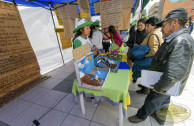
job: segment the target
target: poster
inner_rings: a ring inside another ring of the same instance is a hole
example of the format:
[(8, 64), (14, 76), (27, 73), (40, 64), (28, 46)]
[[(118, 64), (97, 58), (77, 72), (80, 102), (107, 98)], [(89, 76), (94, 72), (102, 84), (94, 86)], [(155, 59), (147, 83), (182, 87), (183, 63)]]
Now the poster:
[(100, 2), (96, 2), (95, 4), (94, 2), (94, 7), (95, 13), (100, 13)]
[(121, 25), (122, 9), (122, 0), (101, 0), (100, 4), (101, 6), (100, 10), (101, 18), (101, 27), (104, 28), (111, 26), (109, 25), (119, 26)]
[(38, 64), (37, 59), (32, 48), (25, 30), (19, 13), (17, 7), (12, 4), (4, 2), (0, 2), (0, 97), (2, 97), (11, 91), (12, 91), (34, 80), (39, 77), (40, 77), (40, 69)]
[[(86, 21), (91, 21), (91, 16), (90, 11), (89, 0), (78, 0), (79, 8), (80, 12), (80, 16), (82, 18), (88, 17), (86, 19), (88, 20)], [(87, 16), (83, 17), (81, 16), (83, 14)]]

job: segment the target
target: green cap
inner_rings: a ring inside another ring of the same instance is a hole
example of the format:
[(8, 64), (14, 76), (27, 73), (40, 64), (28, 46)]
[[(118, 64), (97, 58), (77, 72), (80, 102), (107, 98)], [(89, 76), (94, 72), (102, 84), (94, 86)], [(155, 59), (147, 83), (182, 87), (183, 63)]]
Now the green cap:
[(92, 21), (88, 21), (84, 18), (82, 19), (80, 19), (77, 23), (76, 27), (73, 31), (73, 33), (76, 33), (79, 29), (89, 25), (92, 25), (94, 23)]

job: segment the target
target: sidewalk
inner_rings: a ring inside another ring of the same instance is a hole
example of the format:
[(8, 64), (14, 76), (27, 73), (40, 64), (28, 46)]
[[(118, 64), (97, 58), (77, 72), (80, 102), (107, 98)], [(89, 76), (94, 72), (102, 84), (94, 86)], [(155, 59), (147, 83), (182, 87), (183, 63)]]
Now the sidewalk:
[[(81, 111), (80, 104), (75, 104), (73, 101), (71, 91), (69, 90), (75, 77), (73, 60), (65, 65), (47, 74), (52, 77), (50, 78), (16, 99), (2, 108), (0, 110), (0, 126), (35, 126), (32, 122), (33, 120), (38, 119), (44, 114), (46, 115), (43, 118), (39, 120), (41, 126), (118, 126), (119, 106), (113, 106), (106, 102), (100, 101), (97, 107), (93, 107), (91, 103), (91, 99), (85, 99), (86, 114), (82, 116)], [(192, 112), (194, 112), (194, 86), (192, 83), (194, 79), (194, 68), (192, 68), (192, 71), (185, 89), (182, 95), (178, 97), (172, 97), (171, 99), (172, 103), (180, 103), (190, 108), (191, 114), (190, 118), (183, 122), (175, 123), (166, 123), (165, 126), (190, 126), (194, 124), (194, 115)], [(139, 81), (135, 84), (131, 83), (130, 86), (129, 91), (131, 99), (131, 104), (128, 108), (127, 113), (129, 117), (137, 113), (138, 108), (144, 103), (145, 95), (136, 94), (134, 91), (138, 89), (137, 85)], [(135, 124), (130, 123), (124, 118), (123, 122), (123, 126), (160, 126), (152, 117), (148, 117), (145, 121), (141, 123)], [(54, 108), (50, 112), (46, 113), (50, 108)]]

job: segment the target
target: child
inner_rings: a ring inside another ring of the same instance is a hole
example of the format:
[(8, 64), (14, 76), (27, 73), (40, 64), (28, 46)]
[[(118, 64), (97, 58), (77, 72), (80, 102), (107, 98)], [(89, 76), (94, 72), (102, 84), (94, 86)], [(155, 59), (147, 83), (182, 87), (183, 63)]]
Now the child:
[(103, 49), (102, 42), (102, 34), (99, 30), (100, 26), (99, 25), (99, 21), (97, 21), (93, 23), (91, 30), (92, 30), (90, 34), (91, 41), (94, 47), (99, 48), (97, 49), (101, 50)]
[(90, 31), (90, 25), (94, 24), (93, 23), (92, 21), (87, 21), (86, 19), (82, 19), (78, 21), (77, 24), (76, 28), (74, 29), (73, 33), (76, 33), (75, 37), (73, 39), (73, 47), (74, 49), (82, 46), (88, 43), (89, 43), (90, 46), (90, 50), (94, 53), (95, 56), (97, 53), (97, 49), (92, 49), (92, 45), (88, 37), (90, 34), (91, 29)]

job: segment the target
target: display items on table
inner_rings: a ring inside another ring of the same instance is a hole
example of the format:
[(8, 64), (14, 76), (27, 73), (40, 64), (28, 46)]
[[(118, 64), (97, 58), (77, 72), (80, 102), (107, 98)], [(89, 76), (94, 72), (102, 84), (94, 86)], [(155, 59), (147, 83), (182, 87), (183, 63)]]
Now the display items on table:
[(121, 62), (122, 60), (122, 55), (118, 54), (120, 53), (120, 51), (114, 50), (112, 51), (111, 52), (106, 54), (105, 56), (111, 59)]
[(110, 70), (109, 68), (103, 68), (95, 67), (94, 60), (93, 56), (94, 57), (92, 52), (91, 52), (84, 56), (75, 62), (74, 61), (75, 68), (78, 84), (80, 86), (93, 89), (99, 90), (103, 90), (104, 85), (109, 74)]
[(104, 56), (100, 55), (94, 60), (95, 65), (99, 67), (106, 68), (110, 68), (111, 71), (117, 73), (120, 63), (120, 62), (114, 60)]

